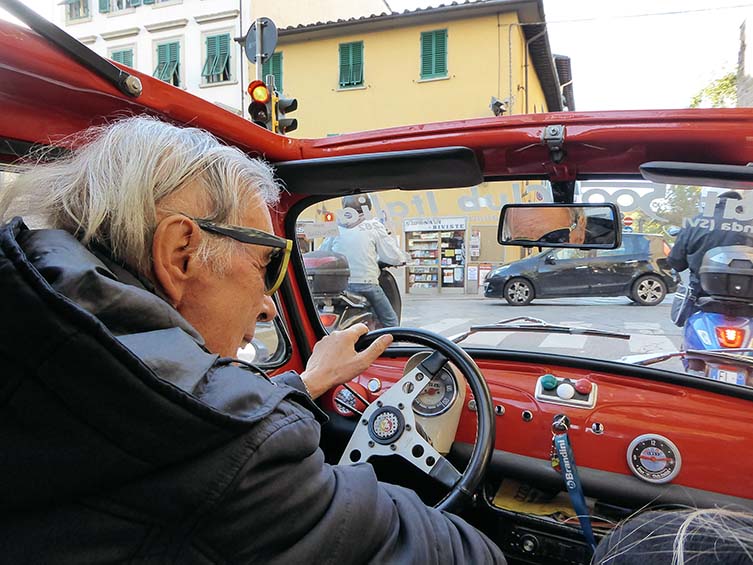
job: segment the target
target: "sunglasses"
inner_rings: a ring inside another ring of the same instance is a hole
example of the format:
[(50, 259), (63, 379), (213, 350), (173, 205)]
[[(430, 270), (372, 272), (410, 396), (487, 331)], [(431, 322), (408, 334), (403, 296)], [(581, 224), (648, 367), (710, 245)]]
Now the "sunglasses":
[(205, 219), (194, 218), (189, 216), (202, 230), (218, 235), (224, 236), (243, 243), (274, 248), (268, 257), (269, 261), (266, 267), (264, 282), (265, 282), (265, 294), (271, 296), (278, 290), (284, 279), (287, 269), (293, 244), (292, 240), (284, 238), (253, 228), (234, 226), (216, 223)]
[(573, 230), (578, 226), (574, 222), (570, 227), (554, 230), (543, 235), (537, 240), (541, 242), (552, 243), (566, 243), (570, 241), (570, 235)]

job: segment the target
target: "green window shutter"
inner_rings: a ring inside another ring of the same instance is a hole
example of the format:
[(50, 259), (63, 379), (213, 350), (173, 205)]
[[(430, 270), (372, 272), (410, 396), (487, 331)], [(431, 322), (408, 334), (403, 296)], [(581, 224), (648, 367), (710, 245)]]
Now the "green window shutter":
[(109, 0), (99, 0), (99, 12), (102, 13), (106, 13), (110, 11), (110, 4)]
[(129, 49), (124, 49), (126, 50), (113, 51), (111, 56), (112, 60), (130, 67), (133, 67), (133, 50)]
[(273, 54), (272, 61), (272, 73), (275, 77), (275, 82), (276, 88), (279, 92), (283, 92), (283, 72), (282, 53), (278, 52)]
[(339, 58), (340, 76), (339, 83), (341, 88), (356, 86), (363, 84), (363, 41), (339, 44)]
[(352, 86), (363, 85), (363, 42), (359, 42), (351, 44), (351, 62), (352, 72), (351, 76)]
[(168, 82), (171, 82), (175, 86), (180, 86), (180, 68), (179, 63), (180, 59), (179, 54), (179, 48), (180, 46), (178, 42), (168, 44), (169, 59), (168, 74)]
[(217, 37), (217, 47), (218, 55), (215, 68), (215, 72), (220, 75), (220, 81), (226, 81), (231, 79), (230, 66), (230, 34), (224, 34)]
[(214, 82), (213, 77), (213, 70), (216, 63), (218, 52), (218, 41), (217, 43), (218, 36), (208, 36), (206, 39), (206, 54), (205, 63), (202, 70), (202, 77), (208, 82)]
[(179, 62), (179, 42), (175, 42), (167, 44), (168, 48), (168, 57), (170, 62)]
[(283, 90), (282, 52), (274, 52), (263, 65), (262, 73), (264, 81), (266, 79), (266, 75), (270, 74), (274, 75), (276, 90), (281, 93)]
[(351, 44), (347, 43), (348, 44), (339, 44), (340, 75), (339, 82), (340, 87), (346, 87), (350, 85), (351, 77), (351, 63), (350, 65), (351, 57)]
[(421, 78), (426, 78), (431, 76), (433, 71), (433, 36), (431, 32), (421, 32), (421, 61), (420, 74)]
[(157, 45), (157, 57), (158, 61), (153, 76), (159, 79), (172, 84), (175, 86), (180, 86), (180, 73), (179, 42), (169, 43)]
[(155, 2), (155, 0), (143, 0), (143, 4), (147, 5), (148, 4), (154, 4)]
[(202, 75), (208, 83), (220, 82), (230, 80), (230, 63), (229, 59), (230, 51), (230, 34), (222, 34), (224, 35), (210, 36), (206, 38), (206, 60), (202, 71)]
[(434, 61), (434, 74), (438, 76), (446, 76), (447, 72), (447, 30), (440, 30), (435, 33), (434, 38), (435, 42)]
[(157, 64), (153, 73), (154, 77), (164, 81), (166, 80), (165, 76), (165, 72), (168, 61), (168, 44), (162, 44), (157, 46)]
[(420, 75), (422, 79), (431, 78), (443, 77), (447, 75), (447, 29), (427, 32), (422, 32), (420, 41), (421, 47), (421, 56)]

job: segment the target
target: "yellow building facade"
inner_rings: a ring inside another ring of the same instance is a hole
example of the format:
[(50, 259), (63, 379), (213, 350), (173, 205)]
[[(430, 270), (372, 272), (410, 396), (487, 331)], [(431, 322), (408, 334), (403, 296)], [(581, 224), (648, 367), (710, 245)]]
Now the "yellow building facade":
[[(310, 14), (300, 14), (302, 25), (292, 21), (277, 22), (281, 34), (272, 60), (265, 65), (265, 73), (273, 73), (283, 96), (298, 98), (298, 109), (288, 117), (298, 118), (298, 129), (289, 135), (296, 137), (320, 137), (403, 125), (494, 116), (490, 104), (494, 97), (505, 115), (563, 110), (562, 82), (549, 47), (540, 0), (517, 2), (491, 0), (396, 14), (384, 14), (323, 23)], [(520, 258), (521, 250), (496, 244), (496, 228), (501, 206), (507, 203), (549, 200), (548, 186), (523, 181), (516, 183), (493, 182), (451, 191), (386, 192), (373, 194), (376, 212), (409, 254), (415, 233), (411, 231), (419, 219), (432, 218), (442, 227), (457, 219), (463, 225), (463, 284), (453, 281), (452, 291), (476, 292), (482, 282), (478, 270)], [(308, 208), (301, 217), (302, 224), (322, 224), (327, 212), (336, 212), (337, 201)], [(412, 292), (412, 280), (409, 268), (405, 270), (405, 291)], [(260, 15), (264, 15), (264, 3), (256, 2)], [(313, 237), (308, 243), (315, 248), (319, 241)], [(440, 270), (437, 291), (442, 291)], [(250, 77), (257, 72), (251, 64)]]
[[(510, 11), (508, 1), (468, 3), (451, 9), (429, 9), (396, 15), (365, 17), (342, 21), (281, 28), (275, 55), (283, 85), (282, 94), (298, 98), (299, 107), (295, 114), (300, 126), (291, 135), (295, 137), (316, 137), (403, 125), (492, 116), (490, 101), (493, 96), (505, 103), (507, 115), (562, 110), (559, 86), (552, 58), (530, 51), (532, 42), (544, 43), (543, 51), (549, 52), (545, 34), (537, 38), (540, 24), (525, 22), (517, 10)], [(422, 78), (422, 33), (446, 31), (446, 71), (442, 77)], [(357, 85), (341, 86), (340, 67), (341, 46), (362, 43), (362, 81)], [(542, 13), (535, 9), (528, 17), (539, 22)], [(542, 75), (549, 79), (549, 93), (542, 84)], [(265, 8), (264, 3), (255, 2), (261, 14)], [(249, 76), (255, 76), (255, 67), (252, 63)], [(527, 3), (534, 7), (540, 3), (535, 1)]]

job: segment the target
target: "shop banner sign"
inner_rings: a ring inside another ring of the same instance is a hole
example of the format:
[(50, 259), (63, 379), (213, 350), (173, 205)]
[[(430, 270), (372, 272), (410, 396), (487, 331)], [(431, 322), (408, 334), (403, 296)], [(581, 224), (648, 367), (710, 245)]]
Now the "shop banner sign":
[(404, 220), (404, 231), (441, 231), (462, 230), (466, 230), (466, 218), (462, 217), (435, 217), (433, 218), (413, 218)]

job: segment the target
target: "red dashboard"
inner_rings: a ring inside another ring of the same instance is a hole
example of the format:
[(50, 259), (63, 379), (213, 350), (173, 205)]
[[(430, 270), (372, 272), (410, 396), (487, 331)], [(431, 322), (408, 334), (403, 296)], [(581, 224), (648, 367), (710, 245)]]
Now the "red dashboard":
[[(496, 450), (546, 460), (550, 459), (552, 440), (552, 421), (557, 414), (566, 414), (570, 420), (570, 437), (579, 466), (632, 476), (627, 459), (631, 442), (645, 433), (669, 438), (681, 455), (682, 466), (672, 484), (745, 498), (753, 498), (753, 459), (747, 455), (753, 451), (753, 443), (749, 431), (753, 425), (750, 401), (705, 390), (634, 377), (540, 363), (476, 359), (491, 391), (496, 413)], [(593, 407), (572, 407), (540, 400), (535, 393), (537, 380), (547, 374), (575, 382), (585, 379), (596, 386), (598, 391)], [(405, 359), (382, 358), (357, 379), (359, 391), (372, 401), (401, 377)], [(476, 426), (471, 393), (468, 389), (455, 441), (473, 444)], [(377, 378), (381, 389), (371, 393), (368, 383)], [(334, 410), (333, 393), (325, 397), (326, 408)]]

